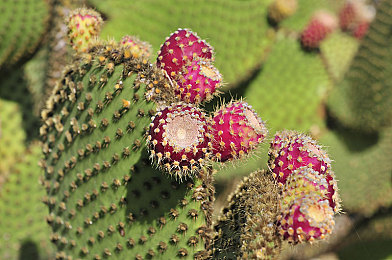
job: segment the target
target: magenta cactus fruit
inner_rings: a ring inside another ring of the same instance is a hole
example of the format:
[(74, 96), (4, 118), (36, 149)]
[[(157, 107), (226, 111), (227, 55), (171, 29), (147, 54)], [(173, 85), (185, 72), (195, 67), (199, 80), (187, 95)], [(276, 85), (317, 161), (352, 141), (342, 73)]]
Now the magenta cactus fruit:
[(207, 162), (211, 154), (211, 148), (210, 119), (200, 109), (189, 104), (178, 103), (160, 109), (152, 119), (148, 133), (147, 142), (152, 159), (156, 162), (158, 166), (169, 173), (181, 178), (197, 172)]
[(306, 196), (304, 195), (316, 194), (320, 195), (324, 199), (328, 200), (330, 206), (334, 212), (338, 212), (340, 209), (340, 199), (338, 195), (337, 184), (335, 177), (333, 172), (329, 170), (325, 174), (321, 174), (309, 167), (304, 166), (298, 168), (290, 175), (288, 177), (282, 193), (282, 201), (286, 205), (290, 205), (296, 198)]
[(151, 53), (151, 47), (148, 43), (144, 42), (133, 36), (131, 36), (127, 35), (122, 38), (121, 43), (120, 41), (121, 45), (125, 50), (124, 51), (124, 57), (127, 58), (132, 57), (137, 58), (142, 56), (149, 57)]
[(83, 8), (79, 8), (71, 12), (66, 21), (68, 29), (68, 36), (70, 40), (71, 46), (78, 52), (87, 52), (93, 39), (97, 37), (100, 31), (103, 22), (100, 14), (92, 10)]
[(214, 113), (214, 117), (212, 122), (213, 126), (213, 152), (215, 160), (222, 162), (229, 160), (240, 158), (247, 154), (263, 141), (267, 135), (268, 131), (264, 123), (250, 105), (243, 101), (233, 101), (228, 104), (224, 105)]
[(338, 26), (338, 21), (336, 17), (328, 12), (324, 11), (317, 11), (312, 17), (310, 21), (306, 27), (301, 34), (301, 41), (302, 45), (306, 48), (313, 49), (319, 47), (321, 41), (329, 34), (335, 30)]
[(289, 242), (295, 244), (303, 242), (314, 242), (315, 240), (324, 239), (331, 233), (335, 224), (333, 217), (334, 213), (327, 200), (324, 200), (321, 196), (313, 194), (298, 198), (293, 202), (291, 206), (284, 209), (278, 219), (277, 223), (279, 232), (282, 237)]
[(374, 7), (367, 5), (364, 1), (358, 0), (352, 1), (354, 0), (348, 0), (344, 5), (340, 11), (339, 16), (339, 23), (342, 30), (351, 32), (354, 37), (361, 39), (366, 33), (371, 22), (374, 18), (375, 14), (375, 10)]
[(325, 151), (323, 151), (321, 146), (317, 144), (315, 140), (306, 135), (294, 131), (286, 130), (276, 134), (271, 144), (269, 152), (269, 167), (273, 175), (277, 180), (279, 185), (282, 186), (286, 183), (286, 179), (297, 169), (303, 166), (307, 166), (318, 172), (322, 175), (326, 175), (327, 171), (331, 168), (330, 160)]
[(165, 70), (170, 77), (174, 77), (176, 75), (180, 72), (188, 60), (192, 62), (194, 58), (198, 57), (210, 60), (214, 59), (213, 58), (213, 48), (206, 42), (198, 37), (197, 34), (188, 29), (178, 29), (177, 31), (171, 34), (161, 46), (159, 53), (158, 51), (157, 66)]
[(181, 72), (176, 79), (177, 84), (177, 88), (175, 92), (179, 99), (188, 103), (200, 103), (205, 100), (208, 101), (212, 99), (213, 95), (217, 93), (217, 89), (221, 87), (222, 83), (222, 77), (218, 70), (207, 60), (197, 58), (187, 65), (184, 66)]
[(282, 192), (282, 200), (285, 205), (291, 205), (293, 200), (297, 199), (296, 198), (311, 194), (317, 194), (326, 199), (328, 195), (328, 184), (326, 178), (322, 175), (311, 168), (306, 166), (297, 169), (287, 178), (286, 183)]

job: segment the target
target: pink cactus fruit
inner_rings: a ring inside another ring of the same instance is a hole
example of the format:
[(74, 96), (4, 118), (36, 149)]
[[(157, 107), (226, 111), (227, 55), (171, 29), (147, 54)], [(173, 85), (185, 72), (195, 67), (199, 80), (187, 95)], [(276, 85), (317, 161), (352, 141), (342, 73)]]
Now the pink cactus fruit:
[(267, 135), (268, 131), (264, 123), (250, 105), (243, 101), (233, 101), (228, 104), (224, 105), (214, 113), (212, 124), (213, 142), (213, 148), (214, 158), (218, 161), (223, 162), (235, 159), (240, 158), (247, 154), (263, 141)]
[(364, 1), (358, 0), (348, 0), (344, 5), (341, 10), (339, 14), (339, 23), (342, 30), (351, 32), (354, 37), (361, 39), (366, 33), (372, 20), (374, 19), (375, 15), (375, 10), (373, 6), (367, 5)]
[(166, 71), (168, 75), (172, 78), (180, 72), (182, 68), (188, 60), (192, 62), (195, 57), (198, 57), (210, 60), (213, 60), (213, 48), (206, 42), (198, 37), (197, 34), (188, 29), (178, 29), (177, 31), (171, 34), (161, 46), (159, 53), (158, 51), (157, 65)]
[(306, 27), (301, 34), (301, 41), (302, 45), (306, 48), (313, 49), (319, 47), (321, 41), (326, 38), (326, 36), (335, 30), (338, 26), (338, 22), (336, 17), (332, 14), (328, 12), (324, 11), (317, 11), (312, 17), (310, 21)]
[(87, 52), (94, 38), (97, 38), (101, 28), (103, 22), (100, 14), (92, 10), (83, 8), (79, 8), (71, 12), (66, 21), (68, 29), (68, 36), (70, 40), (71, 46), (78, 52)]
[(303, 166), (295, 170), (287, 179), (283, 189), (281, 198), (282, 206), (286, 205), (291, 205), (293, 201), (297, 198), (312, 194), (318, 194), (324, 199), (328, 200), (330, 206), (334, 212), (338, 212), (340, 209), (340, 200), (338, 196), (337, 184), (333, 172), (329, 171), (326, 175), (322, 175), (318, 172), (307, 166)]
[(303, 242), (309, 242), (311, 243), (317, 240), (324, 239), (331, 233), (335, 224), (333, 217), (334, 213), (329, 205), (328, 201), (323, 199), (320, 195), (313, 194), (311, 195), (307, 195), (295, 199), (291, 205), (283, 210), (277, 221), (278, 230), (283, 239), (291, 243), (295, 244)]
[(173, 174), (180, 178), (185, 177), (198, 171), (207, 162), (211, 154), (211, 148), (210, 119), (200, 109), (189, 104), (178, 103), (160, 109), (152, 119), (148, 133), (147, 139), (147, 143), (152, 158), (160, 168), (172, 175)]
[(269, 152), (269, 167), (273, 175), (277, 180), (279, 185), (282, 186), (286, 183), (286, 179), (291, 175), (293, 171), (303, 166), (307, 166), (318, 172), (322, 175), (326, 175), (327, 171), (331, 169), (331, 162), (325, 151), (323, 151), (321, 146), (317, 144), (315, 140), (304, 134), (289, 130), (285, 130), (276, 134), (273, 141), (271, 142)]
[(136, 58), (143, 56), (147, 57), (148, 58), (151, 54), (151, 45), (138, 39), (137, 37), (127, 35), (122, 38), (121, 42), (121, 46), (125, 49), (124, 53), (124, 57), (127, 58), (133, 57)]
[(199, 58), (196, 58), (191, 62), (183, 67), (181, 72), (176, 78), (177, 85), (176, 86), (177, 88), (175, 92), (178, 97), (183, 101), (187, 103), (200, 103), (204, 101), (208, 101), (212, 99), (213, 95), (217, 93), (217, 89), (221, 87), (222, 83), (222, 79), (221, 75), (217, 69), (207, 60)]

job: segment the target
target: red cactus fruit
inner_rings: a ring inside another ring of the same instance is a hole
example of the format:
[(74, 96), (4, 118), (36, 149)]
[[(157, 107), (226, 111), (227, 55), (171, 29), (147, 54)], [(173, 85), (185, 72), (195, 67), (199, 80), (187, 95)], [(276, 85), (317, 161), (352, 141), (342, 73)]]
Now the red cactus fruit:
[(233, 101), (228, 104), (223, 106), (214, 113), (213, 124), (213, 152), (216, 160), (222, 162), (229, 160), (240, 158), (248, 153), (264, 140), (268, 133), (268, 131), (264, 123), (250, 105), (243, 101)]
[(342, 8), (339, 14), (339, 23), (342, 30), (351, 32), (354, 37), (361, 39), (366, 33), (368, 29), (369, 25), (373, 19), (375, 15), (375, 10), (373, 6), (367, 5), (364, 1), (358, 0), (352, 1), (354, 0), (348, 0)]
[(184, 66), (181, 73), (176, 77), (177, 87), (175, 92), (178, 97), (183, 101), (190, 103), (200, 103), (205, 100), (208, 101), (211, 99), (216, 92), (218, 88), (220, 88), (222, 84), (222, 79), (221, 75), (217, 69), (207, 60), (196, 58), (189, 64)]
[(200, 169), (207, 161), (210, 157), (211, 143), (210, 124), (210, 120), (199, 108), (186, 104), (180, 103), (165, 107), (158, 111), (152, 119), (148, 133), (147, 142), (152, 159), (156, 162), (158, 166), (169, 173), (181, 178), (194, 173)]
[(198, 37), (197, 34), (188, 29), (178, 29), (177, 31), (171, 34), (161, 46), (159, 53), (158, 51), (157, 66), (165, 70), (170, 77), (173, 77), (179, 73), (187, 61), (193, 61), (194, 58), (197, 57), (213, 60), (213, 48), (206, 42)]
[(131, 36), (127, 35), (122, 38), (121, 42), (121, 46), (125, 49), (124, 53), (124, 57), (127, 58), (131, 57), (137, 58), (143, 56), (149, 57), (151, 53), (151, 47), (148, 43), (144, 42), (133, 36)]
[(340, 200), (338, 196), (337, 184), (335, 178), (333, 171), (328, 171), (323, 175), (309, 167), (303, 166), (295, 170), (292, 174), (288, 176), (282, 192), (282, 205), (290, 206), (296, 198), (311, 194), (316, 194), (320, 195), (324, 199), (328, 200), (330, 207), (337, 213), (340, 209)]
[(322, 196), (316, 195), (306, 195), (306, 196), (298, 198), (294, 201), (291, 206), (283, 210), (277, 221), (278, 230), (283, 239), (291, 243), (295, 244), (307, 241), (311, 243), (318, 239), (324, 239), (331, 233), (335, 224), (333, 217), (334, 213), (327, 200), (323, 200)]
[(68, 36), (70, 40), (72, 48), (78, 52), (87, 52), (90, 46), (92, 39), (97, 37), (100, 31), (103, 22), (100, 14), (94, 11), (89, 9), (80, 8), (71, 12), (66, 21), (68, 29)]
[(336, 17), (328, 12), (324, 11), (317, 11), (312, 17), (310, 21), (306, 27), (303, 31), (301, 35), (301, 42), (304, 47), (311, 49), (318, 48), (321, 41), (329, 34), (335, 30), (338, 26), (338, 22)]
[(322, 175), (326, 175), (327, 171), (331, 168), (329, 156), (323, 151), (321, 146), (316, 143), (313, 139), (308, 136), (295, 131), (285, 130), (276, 134), (271, 144), (269, 152), (269, 167), (273, 175), (280, 185), (282, 186), (286, 183), (286, 179), (291, 175), (293, 171), (303, 166), (307, 166), (318, 172)]

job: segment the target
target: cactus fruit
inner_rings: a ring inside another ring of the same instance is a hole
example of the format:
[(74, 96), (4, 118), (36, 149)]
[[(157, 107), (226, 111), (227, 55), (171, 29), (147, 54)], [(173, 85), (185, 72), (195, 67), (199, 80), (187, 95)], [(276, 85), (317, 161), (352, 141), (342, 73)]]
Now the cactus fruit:
[(335, 176), (332, 171), (328, 171), (329, 174), (323, 175), (309, 167), (304, 166), (296, 169), (287, 179), (283, 189), (283, 193), (281, 196), (282, 203), (286, 205), (290, 205), (292, 201), (299, 197), (303, 197), (304, 195), (315, 194), (320, 195), (324, 199), (328, 200), (330, 206), (333, 210), (336, 213), (340, 211), (340, 197), (339, 199), (337, 184)]
[(352, 0), (348, 0), (344, 5), (340, 11), (339, 16), (339, 23), (342, 30), (346, 31), (350, 31), (355, 38), (361, 39), (366, 33), (369, 26), (375, 15), (375, 10), (372, 6), (368, 6), (363, 0), (358, 0), (354, 1)]
[(148, 133), (147, 141), (152, 158), (160, 168), (180, 178), (186, 177), (202, 168), (210, 158), (212, 145), (211, 143), (210, 124), (209, 119), (199, 108), (186, 104), (180, 104), (173, 104), (158, 111), (152, 119)]
[(133, 36), (128, 35), (123, 37), (121, 41), (121, 46), (125, 47), (124, 56), (127, 57), (131, 57), (138, 58), (142, 56), (149, 57), (151, 54), (151, 47), (148, 43), (144, 42)]
[(311, 49), (318, 48), (322, 40), (323, 40), (338, 27), (338, 21), (336, 17), (332, 14), (326, 11), (317, 11), (312, 17), (306, 28), (302, 31), (301, 36), (301, 42), (304, 48)]
[(193, 61), (183, 66), (180, 74), (176, 77), (177, 87), (175, 92), (179, 99), (187, 103), (200, 103), (203, 101), (208, 101), (212, 99), (214, 94), (217, 94), (217, 89), (221, 87), (222, 83), (222, 77), (217, 69), (207, 60), (196, 58)]
[(215, 241), (213, 247), (213, 259), (276, 259), (280, 252), (281, 242), (281, 238), (276, 235), (276, 227), (275, 223), (279, 213), (279, 208), (278, 189), (270, 175), (263, 170), (258, 170), (243, 179), (229, 200), (229, 205), (223, 209), (214, 227), (216, 232)]
[(102, 23), (103, 22), (100, 14), (92, 10), (88, 9), (80, 8), (75, 10), (70, 13), (66, 21), (68, 29), (68, 36), (70, 40), (71, 45), (74, 50), (78, 52), (86, 52), (91, 47), (91, 43), (98, 35), (101, 29)]
[(281, 214), (278, 218), (278, 230), (282, 237), (289, 242), (295, 244), (308, 241), (311, 243), (318, 239), (324, 239), (327, 235), (331, 234), (335, 223), (333, 219), (334, 213), (327, 200), (323, 200), (323, 197), (313, 194), (311, 195), (307, 195), (295, 199), (289, 207), (283, 209)]
[[(41, 170), (38, 163), (42, 156), (40, 145), (36, 141), (19, 156), (15, 158), (17, 161), (13, 163), (11, 172), (0, 193), (0, 258), (4, 260), (17, 259), (53, 259), (54, 255), (54, 250), (49, 240), (50, 230), (45, 221), (48, 210), (41, 200), (45, 195), (45, 191), (40, 182)], [(22, 258), (23, 255), (28, 256), (28, 258)], [(2, 158), (1, 165), (4, 162)]]
[(270, 148), (269, 153), (270, 158), (268, 163), (271, 171), (274, 177), (278, 182), (280, 186), (284, 185), (288, 176), (292, 174), (293, 171), (302, 166), (307, 166), (323, 175), (329, 173), (331, 166), (331, 162), (326, 152), (322, 150), (321, 146), (316, 143), (311, 137), (291, 130), (284, 130), (276, 134)]
[(232, 101), (215, 111), (212, 123), (213, 124), (212, 129), (213, 139), (212, 143), (215, 160), (222, 162), (239, 158), (241, 158), (246, 155), (258, 145), (266, 138), (268, 131), (264, 123), (250, 105), (243, 101)]
[(296, 12), (298, 5), (298, 1), (296, 0), (274, 0), (270, 5), (268, 8), (268, 18), (272, 20), (274, 23), (278, 23), (282, 21), (284, 19), (292, 15)]
[(177, 31), (171, 34), (161, 46), (160, 50), (158, 53), (157, 66), (165, 70), (169, 77), (173, 77), (178, 74), (186, 63), (188, 61), (192, 62), (194, 58), (198, 57), (210, 60), (214, 60), (213, 52), (213, 48), (206, 42), (198, 37), (196, 33), (193, 32), (188, 29), (178, 29)]

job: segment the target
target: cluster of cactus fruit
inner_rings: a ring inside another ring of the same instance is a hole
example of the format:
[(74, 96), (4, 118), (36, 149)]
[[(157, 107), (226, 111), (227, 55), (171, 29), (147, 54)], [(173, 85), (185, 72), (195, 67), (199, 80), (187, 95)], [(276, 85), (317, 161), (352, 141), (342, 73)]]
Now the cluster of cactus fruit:
[[(282, 239), (294, 243), (322, 239), (331, 233), (334, 224), (333, 215), (340, 210), (335, 180), (327, 154), (309, 137), (289, 131), (278, 133), (271, 145), (269, 171), (256, 171), (241, 184), (217, 223), (212, 223), (212, 206), (214, 196), (212, 163), (242, 160), (267, 138), (268, 131), (265, 124), (249, 104), (241, 100), (222, 104), (214, 113), (208, 113), (200, 106), (217, 95), (222, 84), (222, 77), (213, 64), (214, 56), (212, 47), (189, 29), (179, 29), (168, 37), (161, 47), (156, 64), (149, 64), (150, 46), (133, 37), (126, 36), (119, 42), (100, 40), (98, 34), (102, 21), (98, 13), (79, 8), (69, 16), (68, 23), (70, 43), (76, 52), (73, 65), (66, 68), (41, 114), (44, 123), (40, 129), (45, 158), (40, 163), (45, 170), (44, 185), (48, 195), (44, 200), (50, 211), (47, 220), (53, 231), (51, 238), (58, 250), (56, 257), (62, 259), (85, 257), (97, 259), (113, 256), (141, 259), (159, 256), (169, 259), (190, 256), (201, 259), (213, 256), (218, 259), (230, 256), (237, 258), (259, 257), (268, 258), (278, 256)], [(253, 215), (253, 227), (245, 216), (235, 217), (244, 213)], [(151, 163), (170, 176), (169, 178), (152, 167)], [(234, 232), (238, 238), (224, 241)], [(265, 216), (259, 216), (264, 209), (271, 213)], [(145, 137), (148, 154), (143, 150)]]
[[(1, 100), (9, 97), (0, 89), (1, 103), (7, 112), (13, 113), (12, 120), (0, 120), (0, 154), (10, 162), (0, 167), (0, 257), (5, 259), (24, 258), (24, 252), (37, 259), (101, 259), (105, 258), (128, 259), (173, 259), (177, 258), (214, 259), (275, 259), (281, 254), (283, 241), (294, 244), (324, 240), (332, 233), (335, 223), (334, 215), (342, 211), (335, 177), (328, 154), (311, 137), (299, 132), (286, 130), (278, 132), (271, 138), (268, 164), (258, 166), (267, 170), (256, 170), (241, 181), (219, 214), (213, 214), (215, 197), (215, 176), (224, 174), (228, 164), (236, 166), (260, 154), (260, 144), (268, 144), (268, 127), (257, 113), (262, 114), (254, 102), (238, 99), (210, 108), (215, 99), (233, 83), (223, 84), (223, 78), (216, 66), (225, 72), (211, 45), (189, 29), (179, 29), (170, 35), (161, 46), (155, 62), (150, 44), (128, 34), (119, 41), (103, 40), (99, 37), (103, 21), (98, 12), (84, 8), (71, 11), (66, 20), (69, 45), (66, 52), (72, 51), (72, 60), (64, 70), (41, 111), (42, 125), (39, 132), (42, 143), (42, 155), (36, 142), (24, 152), (22, 143), (26, 136), (19, 125), (31, 125), (12, 102)], [(363, 1), (348, 0), (335, 6), (338, 16), (321, 9), (302, 20), (301, 28), (287, 29), (287, 21), (305, 6), (295, 0), (273, 0), (270, 5), (259, 3), (271, 27), (264, 47), (277, 41), (279, 45), (268, 58), (277, 58), (272, 55), (292, 45), (309, 57), (320, 56), (329, 70), (332, 61), (325, 49), (337, 34), (363, 44), (349, 70), (341, 89), (335, 90), (352, 96), (354, 101), (360, 95), (379, 101), (354, 119), (371, 118), (367, 120), (354, 120), (354, 126), (369, 132), (389, 124), (391, 114), (381, 109), (389, 101), (387, 55), (376, 46), (389, 46), (385, 36), (392, 21), (388, 16), (392, 9), (391, 0), (380, 1), (377, 13)], [(30, 44), (22, 34), (7, 36), (4, 29), (0, 35), (7, 41), (21, 40), (11, 50), (7, 44), (0, 48), (2, 75), (13, 72), (2, 84), (9, 85), (14, 77), (22, 80), (23, 70), (12, 71), (19, 57), (26, 58), (19, 50), (33, 51), (37, 46), (39, 36), (48, 19), (46, 14), (40, 21), (39, 32)], [(380, 132), (381, 149), (373, 151), (372, 156), (389, 150), (391, 137), (388, 133)], [(359, 81), (378, 83), (368, 90), (356, 91)], [(391, 169), (387, 153), (377, 157), (387, 169)], [(341, 120), (340, 106), (334, 105), (329, 112)], [(80, 0), (61, 1), (55, 5), (74, 6)], [(37, 195), (46, 204), (36, 208)], [(39, 171), (37, 161), (45, 173), (38, 182)], [(349, 104), (358, 113), (362, 107), (355, 103)], [(379, 205), (371, 205), (366, 212), (373, 212)], [(357, 162), (349, 162), (353, 169), (360, 168)], [(335, 163), (334, 168), (339, 175), (342, 169)], [(352, 210), (344, 196), (346, 210)], [(60, 60), (53, 71), (62, 68)], [(353, 120), (345, 120), (344, 124), (350, 125)], [(364, 125), (364, 121), (370, 124), (369, 130)], [(23, 48), (25, 42), (33, 47)], [(379, 204), (385, 206), (386, 197)], [(12, 203), (21, 207), (11, 208)], [(53, 242), (55, 251), (48, 243)]]

